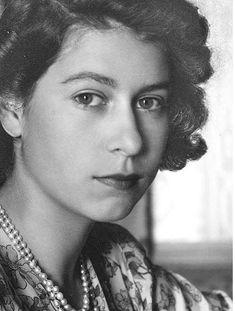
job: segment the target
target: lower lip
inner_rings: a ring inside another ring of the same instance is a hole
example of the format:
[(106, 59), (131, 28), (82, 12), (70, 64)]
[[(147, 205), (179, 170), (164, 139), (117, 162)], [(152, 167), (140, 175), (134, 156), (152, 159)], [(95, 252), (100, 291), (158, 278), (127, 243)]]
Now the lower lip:
[(105, 185), (116, 189), (119, 190), (128, 190), (132, 188), (137, 185), (138, 181), (137, 179), (129, 180), (120, 180), (112, 178), (95, 178), (96, 180)]

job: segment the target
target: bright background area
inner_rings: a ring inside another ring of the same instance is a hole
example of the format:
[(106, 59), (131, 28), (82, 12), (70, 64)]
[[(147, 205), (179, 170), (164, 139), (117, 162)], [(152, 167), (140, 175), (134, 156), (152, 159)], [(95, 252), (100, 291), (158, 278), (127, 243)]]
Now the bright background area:
[(186, 168), (178, 172), (160, 172), (153, 187), (154, 199), (154, 232), (154, 238), (156, 242), (214, 242), (231, 241), (232, 237), (232, 126), (233, 122), (232, 93), (232, 0), (215, 1), (211, 0), (195, 0), (194, 2), (208, 19), (211, 28), (210, 33), (209, 44), (213, 51), (213, 57), (212, 62), (215, 72), (206, 89), (208, 95), (207, 100), (210, 113), (208, 124), (203, 132), (208, 144), (208, 152), (200, 161), (189, 163)]

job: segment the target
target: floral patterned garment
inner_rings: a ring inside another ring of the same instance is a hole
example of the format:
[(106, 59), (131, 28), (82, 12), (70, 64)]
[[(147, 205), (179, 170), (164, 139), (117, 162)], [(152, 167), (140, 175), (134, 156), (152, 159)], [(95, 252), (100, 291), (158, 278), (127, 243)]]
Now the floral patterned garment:
[[(191, 284), (181, 276), (167, 271), (162, 268), (157, 266), (153, 267), (140, 244), (124, 229), (117, 225), (100, 223), (95, 225), (87, 241), (84, 252), (86, 258), (86, 264), (89, 271), (94, 293), (97, 298), (99, 304), (100, 310), (105, 311), (195, 311), (225, 311), (232, 310), (231, 300), (223, 292), (217, 291), (207, 294), (202, 294)], [(17, 253), (11, 245), (0, 245), (0, 311), (33, 311), (54, 310), (47, 295), (38, 278), (34, 272), (23, 260), (18, 257)]]

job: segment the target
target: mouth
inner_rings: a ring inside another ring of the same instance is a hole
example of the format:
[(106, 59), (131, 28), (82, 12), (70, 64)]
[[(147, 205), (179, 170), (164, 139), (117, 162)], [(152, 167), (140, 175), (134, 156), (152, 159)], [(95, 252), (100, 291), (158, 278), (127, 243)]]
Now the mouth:
[(115, 175), (111, 175), (99, 177), (94, 177), (97, 181), (107, 186), (114, 188), (118, 190), (127, 190), (132, 188), (136, 186), (141, 178), (141, 176), (137, 174), (123, 175), (125, 174), (113, 174)]

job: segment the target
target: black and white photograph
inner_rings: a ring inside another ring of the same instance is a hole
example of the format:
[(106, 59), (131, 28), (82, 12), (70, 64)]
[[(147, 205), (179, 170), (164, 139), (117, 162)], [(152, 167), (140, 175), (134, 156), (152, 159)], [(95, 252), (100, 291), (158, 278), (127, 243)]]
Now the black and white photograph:
[(0, 0), (0, 311), (232, 311), (232, 257), (233, 157), (232, 47), (233, 0)]

